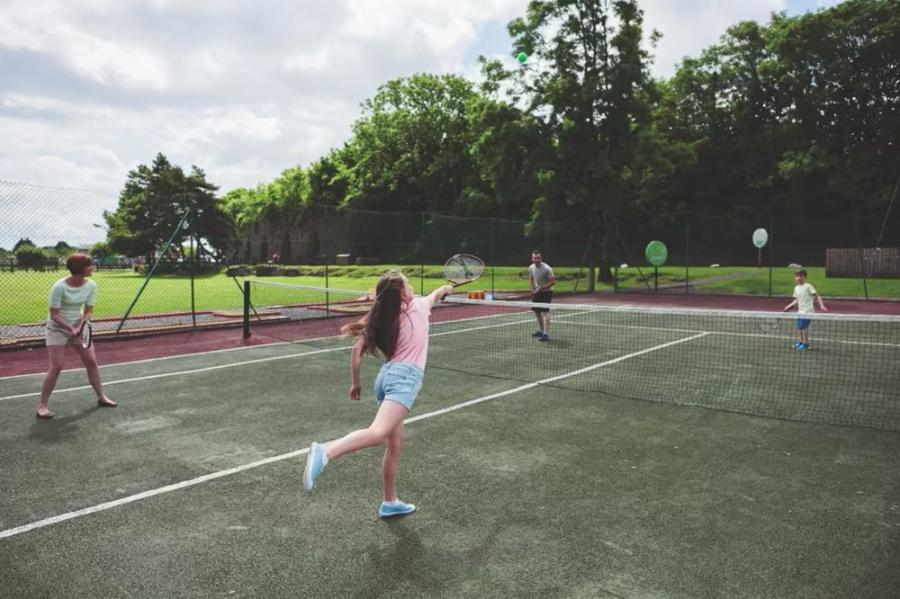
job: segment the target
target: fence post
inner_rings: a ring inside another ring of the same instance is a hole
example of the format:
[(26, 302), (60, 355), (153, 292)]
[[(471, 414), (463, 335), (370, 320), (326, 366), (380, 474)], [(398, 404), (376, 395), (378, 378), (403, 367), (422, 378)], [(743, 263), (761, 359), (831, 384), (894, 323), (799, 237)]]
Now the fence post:
[(421, 210), (420, 217), (421, 224), (420, 227), (420, 241), (419, 245), (420, 249), (420, 295), (424, 296), (425, 261), (426, 259), (425, 245), (426, 241), (426, 212)]
[(158, 258), (145, 278), (141, 287), (135, 297), (132, 301), (118, 325), (114, 334), (118, 335), (131, 312), (139, 299), (176, 236), (181, 230), (190, 215), (190, 208), (179, 222), (163, 249)]
[(495, 218), (491, 216), (491, 230), (490, 253), (491, 275), (491, 297), (495, 299), (495, 227)]
[[(189, 233), (190, 265), (190, 287), (191, 307), (192, 327), (197, 328), (196, 318), (195, 295), (195, 272), (197, 264), (197, 252), (195, 248), (194, 237), (195, 230), (193, 217), (189, 211), (188, 221), (188, 225), (190, 229)], [(199, 247), (199, 239), (197, 244)]]
[(690, 226), (690, 218), (686, 216), (685, 229), (685, 293), (689, 295), (689, 270), (690, 256), (689, 252)]
[(774, 250), (774, 243), (775, 237), (774, 228), (774, 216), (770, 215), (769, 253), (768, 292), (768, 297), (771, 298), (773, 294), (773, 272)]
[(857, 248), (859, 255), (860, 264), (863, 283), (865, 300), (869, 300), (864, 250), (861, 243), (859, 228), (859, 218), (858, 213), (854, 213), (854, 230), (857, 244)]

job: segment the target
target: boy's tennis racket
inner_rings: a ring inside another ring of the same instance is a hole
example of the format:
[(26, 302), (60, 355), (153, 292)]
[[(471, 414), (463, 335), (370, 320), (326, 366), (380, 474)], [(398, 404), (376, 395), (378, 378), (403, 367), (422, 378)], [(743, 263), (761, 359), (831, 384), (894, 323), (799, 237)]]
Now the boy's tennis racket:
[(91, 325), (89, 321), (84, 321), (81, 326), (78, 332), (78, 337), (82, 347), (85, 349), (89, 349), (92, 344), (92, 329)]
[(485, 267), (484, 262), (476, 256), (469, 254), (457, 254), (448, 259), (444, 266), (443, 270), (444, 278), (455, 287), (475, 281), (482, 275)]
[(779, 331), (780, 328), (785, 319), (770, 317), (762, 318), (756, 320), (757, 327), (761, 332), (773, 334)]

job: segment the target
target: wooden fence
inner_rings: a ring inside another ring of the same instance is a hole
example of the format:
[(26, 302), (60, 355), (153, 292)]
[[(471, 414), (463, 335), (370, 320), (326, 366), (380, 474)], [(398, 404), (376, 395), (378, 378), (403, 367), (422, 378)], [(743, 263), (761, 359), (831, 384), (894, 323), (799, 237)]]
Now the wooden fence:
[(900, 248), (840, 248), (840, 249), (826, 249), (826, 277), (841, 277), (900, 278)]

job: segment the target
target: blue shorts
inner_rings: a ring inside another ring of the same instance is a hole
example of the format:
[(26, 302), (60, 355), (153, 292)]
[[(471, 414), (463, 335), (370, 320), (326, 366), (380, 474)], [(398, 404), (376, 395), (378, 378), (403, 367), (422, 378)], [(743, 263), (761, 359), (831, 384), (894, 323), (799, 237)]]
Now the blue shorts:
[(809, 326), (811, 322), (811, 319), (801, 319), (796, 319), (796, 323), (798, 330), (806, 330)]
[(388, 362), (381, 367), (374, 384), (375, 397), (379, 405), (385, 400), (394, 401), (404, 406), (407, 410), (411, 410), (413, 404), (422, 386), (424, 374), (423, 370), (414, 364), (398, 362)]

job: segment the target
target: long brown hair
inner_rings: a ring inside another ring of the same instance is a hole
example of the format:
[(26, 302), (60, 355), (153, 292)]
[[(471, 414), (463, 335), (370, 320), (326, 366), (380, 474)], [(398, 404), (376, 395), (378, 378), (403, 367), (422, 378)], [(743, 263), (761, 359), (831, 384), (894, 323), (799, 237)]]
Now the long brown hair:
[(402, 292), (407, 282), (400, 272), (390, 271), (382, 275), (377, 285), (375, 299), (368, 313), (360, 320), (342, 327), (342, 332), (348, 336), (363, 337), (363, 351), (374, 356), (380, 351), (389, 361), (393, 355), (396, 348), (399, 327), (399, 320), (403, 302)]

